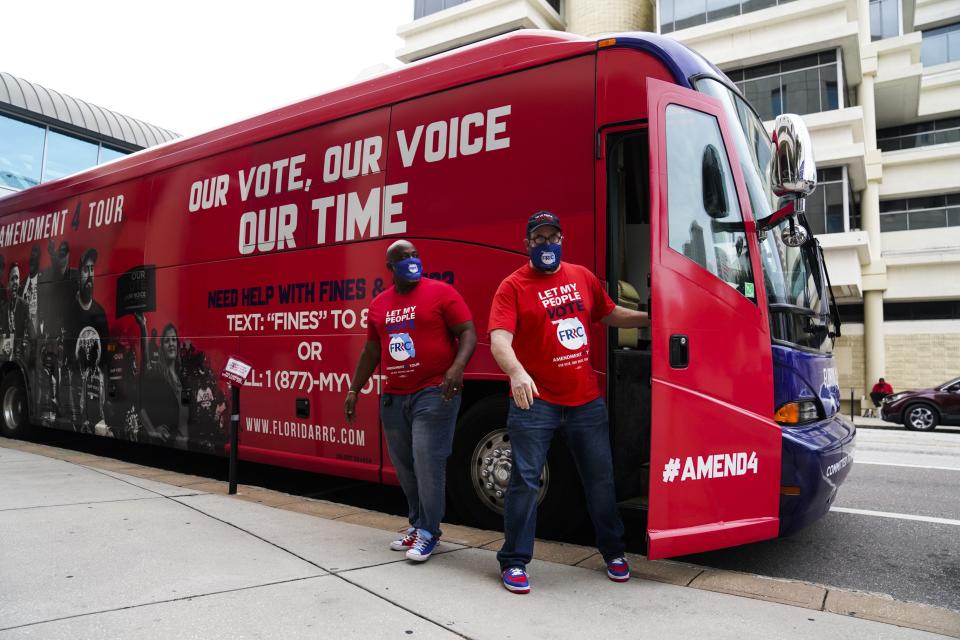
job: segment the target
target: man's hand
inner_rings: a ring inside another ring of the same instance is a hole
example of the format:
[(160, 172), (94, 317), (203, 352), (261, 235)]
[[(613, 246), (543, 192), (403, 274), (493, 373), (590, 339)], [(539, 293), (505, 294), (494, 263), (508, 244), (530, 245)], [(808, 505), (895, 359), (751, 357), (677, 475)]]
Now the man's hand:
[(649, 316), (646, 312), (633, 310), (617, 305), (612, 312), (605, 317), (601, 319), (602, 323), (608, 326), (619, 328), (637, 328), (648, 327), (651, 325)]
[(463, 375), (464, 371), (462, 366), (455, 363), (446, 371), (441, 389), (444, 400), (448, 401), (454, 398), (457, 394), (461, 392), (463, 385)]
[(348, 424), (353, 424), (355, 417), (355, 410), (357, 399), (357, 392), (350, 390), (352, 391), (348, 391), (344, 403), (345, 416)]
[(510, 376), (511, 389), (513, 396), (515, 402), (520, 409), (525, 410), (529, 409), (532, 405), (534, 400), (534, 396), (539, 394), (536, 384), (526, 371), (521, 369), (517, 374)]

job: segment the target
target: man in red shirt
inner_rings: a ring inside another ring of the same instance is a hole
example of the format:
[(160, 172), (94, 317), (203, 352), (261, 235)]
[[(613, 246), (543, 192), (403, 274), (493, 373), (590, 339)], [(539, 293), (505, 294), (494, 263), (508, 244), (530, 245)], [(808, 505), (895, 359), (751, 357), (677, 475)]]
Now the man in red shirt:
[(561, 261), (563, 239), (559, 217), (543, 210), (529, 217), (524, 243), (530, 256), (530, 262), (508, 276), (500, 285), (493, 300), (488, 327), (492, 353), (501, 369), (510, 377), (511, 395), (507, 426), (512, 448), (512, 472), (505, 501), (505, 541), (498, 555), (504, 587), (517, 594), (530, 591), (525, 567), (532, 557), (540, 476), (554, 433), (562, 433), (575, 460), (584, 487), (588, 510), (595, 527), (598, 548), (607, 564), (609, 578), (620, 583), (629, 579), (629, 567), (624, 557), (623, 526), (617, 510), (608, 429), (608, 415), (590, 359), (590, 326), (596, 322), (623, 328), (649, 326), (648, 314), (619, 307), (612, 302), (598, 278), (586, 267)]
[(385, 380), (380, 412), (389, 453), (407, 501), (410, 528), (389, 546), (392, 550), (405, 551), (408, 560), (427, 561), (441, 536), (440, 526), (445, 506), (445, 481), (446, 463), (452, 448), (453, 434), (460, 404), (464, 370), (474, 350), (477, 339), (470, 312), (460, 294), (445, 282), (422, 278), (422, 264), (414, 244), (400, 239), (387, 249), (387, 268), (392, 272), (394, 285), (374, 298), (368, 310), (368, 340), (361, 353), (353, 380), (345, 400), (345, 412), (348, 423), (353, 421), (358, 394), (379, 364)]
[[(874, 407), (879, 408), (884, 397), (893, 394), (893, 387), (881, 377), (877, 383), (872, 388), (870, 395), (874, 405)], [(875, 409), (869, 410), (873, 417), (876, 417), (876, 413)]]

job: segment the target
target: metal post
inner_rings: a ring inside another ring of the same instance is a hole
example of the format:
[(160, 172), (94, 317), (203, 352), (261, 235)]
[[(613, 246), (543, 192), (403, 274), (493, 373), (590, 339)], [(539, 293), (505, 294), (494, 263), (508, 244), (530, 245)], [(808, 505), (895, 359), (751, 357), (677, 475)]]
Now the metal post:
[(231, 385), (231, 406), (232, 410), (230, 434), (229, 471), (229, 494), (234, 496), (237, 492), (237, 480), (238, 436), (240, 421), (239, 415), (240, 407), (240, 391), (239, 387), (235, 385)]
[(854, 398), (855, 388), (851, 387), (850, 401), (851, 403), (851, 422), (855, 421), (854, 420), (855, 415), (854, 404)]

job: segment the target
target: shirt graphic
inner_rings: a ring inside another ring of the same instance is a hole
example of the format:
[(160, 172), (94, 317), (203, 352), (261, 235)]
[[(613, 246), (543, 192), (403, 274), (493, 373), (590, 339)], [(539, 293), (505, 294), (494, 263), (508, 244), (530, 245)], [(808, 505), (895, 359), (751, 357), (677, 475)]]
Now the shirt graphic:
[(416, 357), (415, 346), (409, 333), (397, 333), (395, 334), (389, 334), (389, 354), (393, 360), (400, 362)]
[(561, 345), (572, 351), (580, 349), (587, 345), (587, 332), (582, 322), (577, 318), (572, 318), (561, 320), (554, 320), (553, 323), (556, 327), (556, 335)]

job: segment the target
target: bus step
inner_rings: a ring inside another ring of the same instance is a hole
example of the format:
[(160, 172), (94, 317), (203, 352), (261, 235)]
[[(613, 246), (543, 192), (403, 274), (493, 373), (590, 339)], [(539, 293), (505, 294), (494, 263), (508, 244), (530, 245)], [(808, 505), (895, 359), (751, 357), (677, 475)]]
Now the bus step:
[(639, 511), (637, 510), (647, 511), (649, 507), (648, 496), (638, 496), (618, 502), (618, 508), (622, 510), (628, 510)]

